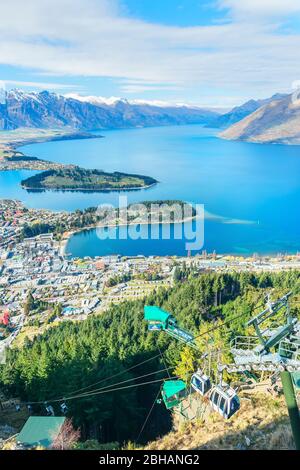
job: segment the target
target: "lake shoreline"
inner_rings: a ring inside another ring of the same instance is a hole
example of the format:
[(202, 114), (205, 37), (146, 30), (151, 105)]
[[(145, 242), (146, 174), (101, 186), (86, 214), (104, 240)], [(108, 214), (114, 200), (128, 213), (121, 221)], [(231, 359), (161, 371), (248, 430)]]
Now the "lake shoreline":
[[(99, 138), (104, 138), (104, 136), (92, 134), (88, 132), (78, 131), (66, 131), (37, 129), (33, 130), (25, 129), (18, 130), (7, 131), (2, 134), (0, 132), (0, 171), (16, 171), (21, 170), (44, 171), (52, 169), (58, 169), (63, 168), (67, 165), (57, 162), (52, 162), (36, 157), (32, 158), (17, 149), (26, 145), (32, 145), (40, 143), (90, 139)], [(16, 137), (14, 140), (14, 134)]]
[(35, 188), (24, 185), (21, 185), (22, 189), (27, 190), (31, 192), (45, 192), (49, 191), (52, 192), (88, 192), (92, 193), (113, 192), (136, 191), (148, 189), (158, 184), (158, 182), (156, 182), (149, 185), (142, 186), (138, 187), (126, 188), (103, 188), (98, 190), (96, 189), (78, 188), (74, 189), (68, 188)]
[[(299, 202), (300, 198), (299, 174), (300, 166), (298, 147), (290, 145), (257, 145), (244, 142), (233, 142), (215, 137), (215, 131), (194, 126), (172, 126), (156, 128), (103, 131), (105, 138), (83, 141), (47, 143), (20, 148), (24, 153), (48, 160), (92, 168), (104, 168), (111, 172), (118, 170), (126, 172), (152, 175), (161, 183), (141, 192), (120, 192), (106, 191), (93, 193), (84, 191), (30, 193), (20, 187), (20, 181), (30, 176), (29, 172), (11, 172), (7, 175), (0, 172), (1, 198), (22, 200), (29, 207), (67, 213), (66, 217), (77, 210), (83, 211), (89, 208), (105, 205), (119, 207), (118, 197), (128, 196), (125, 205), (150, 200), (178, 199), (205, 206), (205, 248), (210, 252), (243, 254), (248, 252), (262, 254), (295, 253), (300, 250)], [(89, 236), (76, 237), (69, 245), (69, 250), (76, 254), (102, 253), (101, 242), (98, 248), (88, 247)], [(145, 253), (152, 251), (156, 253), (169, 251), (166, 243), (154, 241), (145, 246)], [(112, 251), (118, 251), (119, 245), (125, 253), (124, 243), (111, 242)], [(177, 253), (181, 248), (174, 242), (168, 253)], [(97, 244), (97, 237), (91, 235), (91, 244)], [(144, 244), (140, 243), (139, 251), (143, 254)], [(129, 245), (128, 250), (133, 251), (134, 247)]]
[(196, 215), (194, 216), (185, 218), (181, 220), (169, 222), (155, 222), (155, 223), (132, 221), (134, 222), (111, 224), (103, 224), (99, 223), (90, 225), (83, 228), (80, 228), (65, 232), (61, 241), (60, 248), (60, 252), (62, 256), (66, 256), (66, 249), (68, 244), (70, 240), (74, 235), (99, 229), (108, 228), (118, 228), (134, 226), (140, 225), (139, 226), (165, 225), (170, 224), (170, 225), (183, 224), (191, 222), (195, 220), (199, 220), (200, 216)]

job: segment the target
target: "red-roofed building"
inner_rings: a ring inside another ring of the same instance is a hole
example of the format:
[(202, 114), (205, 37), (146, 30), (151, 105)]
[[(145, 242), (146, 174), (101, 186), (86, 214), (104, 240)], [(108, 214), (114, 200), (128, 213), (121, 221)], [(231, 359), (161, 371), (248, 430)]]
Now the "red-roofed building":
[(0, 324), (5, 325), (3, 326), (8, 326), (10, 322), (10, 315), (8, 310), (7, 310), (2, 314), (4, 315), (0, 316)]

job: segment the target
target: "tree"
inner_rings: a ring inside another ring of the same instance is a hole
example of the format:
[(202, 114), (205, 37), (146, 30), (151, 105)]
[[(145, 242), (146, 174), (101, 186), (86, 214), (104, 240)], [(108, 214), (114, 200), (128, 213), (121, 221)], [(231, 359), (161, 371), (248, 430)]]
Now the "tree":
[(72, 420), (70, 419), (66, 419), (59, 433), (55, 438), (53, 441), (51, 448), (55, 450), (68, 450), (73, 448), (80, 438), (80, 430), (76, 430), (73, 426)]
[(196, 352), (191, 347), (187, 346), (181, 351), (180, 356), (180, 360), (175, 370), (175, 375), (181, 377), (184, 381), (188, 381), (190, 378), (195, 369), (196, 357)]
[(31, 291), (28, 292), (28, 293), (24, 307), (24, 313), (26, 316), (30, 315), (31, 311), (34, 310), (35, 301)]
[(60, 317), (62, 314), (63, 309), (62, 304), (59, 303), (55, 305), (53, 310), (53, 314), (55, 317), (56, 318)]
[(177, 265), (174, 270), (174, 272), (173, 276), (175, 281), (178, 282), (181, 280), (181, 271), (179, 267)]

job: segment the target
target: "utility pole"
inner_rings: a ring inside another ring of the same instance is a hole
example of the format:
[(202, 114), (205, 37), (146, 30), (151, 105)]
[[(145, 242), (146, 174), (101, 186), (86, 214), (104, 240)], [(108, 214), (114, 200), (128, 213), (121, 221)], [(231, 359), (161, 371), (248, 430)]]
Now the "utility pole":
[(291, 426), (296, 448), (298, 450), (300, 450), (300, 416), (296, 398), (295, 393), (294, 387), (291, 375), (291, 373), (287, 371), (281, 372), (281, 379), (284, 393), (289, 415), (290, 419)]

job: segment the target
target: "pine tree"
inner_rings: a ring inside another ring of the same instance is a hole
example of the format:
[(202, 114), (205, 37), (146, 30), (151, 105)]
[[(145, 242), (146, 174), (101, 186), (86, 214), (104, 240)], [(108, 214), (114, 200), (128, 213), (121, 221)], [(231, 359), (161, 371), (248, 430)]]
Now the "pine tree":
[(26, 301), (24, 307), (24, 314), (27, 316), (29, 316), (32, 311), (33, 309), (34, 311), (35, 301), (31, 291), (29, 291), (27, 295)]

